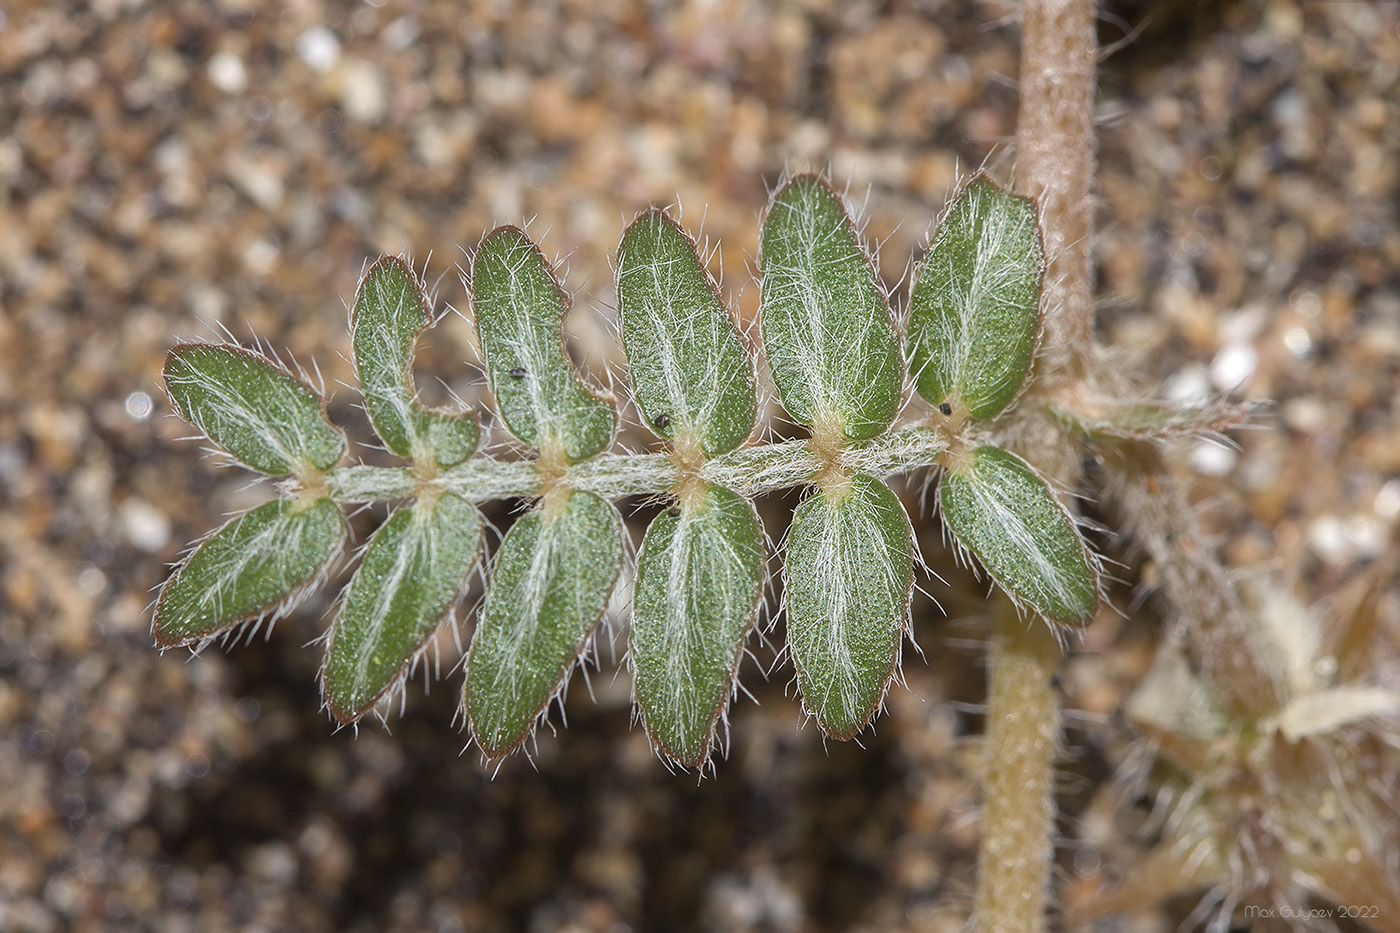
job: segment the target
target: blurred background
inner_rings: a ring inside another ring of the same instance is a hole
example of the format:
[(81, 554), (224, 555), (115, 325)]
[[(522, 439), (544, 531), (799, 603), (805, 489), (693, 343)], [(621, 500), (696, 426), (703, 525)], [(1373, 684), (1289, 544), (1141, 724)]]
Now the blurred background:
[[(345, 309), (367, 260), (404, 251), (435, 285), (439, 311), (466, 304), (456, 267), (490, 226), (522, 222), (563, 265), (577, 304), (567, 326), (592, 377), (619, 381), (609, 260), (624, 225), (641, 208), (678, 202), (686, 225), (718, 245), (711, 262), (742, 321), (754, 320), (757, 216), (785, 170), (824, 169), (860, 210), (887, 285), (896, 289), (957, 179), (984, 164), (1003, 181), (1014, 177), (1017, 46), (1014, 5), (960, 0), (753, 2), (182, 2), (17, 2), (0, 10), (0, 927), (6, 930), (705, 931), (960, 930), (969, 912), (976, 850), (984, 587), (952, 564), (926, 502), (915, 523), (936, 578), (923, 578), (903, 674), (883, 717), (855, 743), (830, 743), (801, 721), (789, 664), (755, 638), (725, 757), (710, 778), (668, 773), (633, 726), (615, 619), (587, 688), (577, 677), (567, 699), (568, 727), (493, 770), (462, 749), (453, 639), (442, 639), (440, 682), (409, 684), (404, 714), (338, 733), (320, 710), (315, 677), (331, 592), (310, 600), (266, 638), (193, 657), (151, 648), (149, 601), (186, 543), (271, 491), (209, 461), (170, 412), (158, 380), (165, 352), (179, 338), (259, 338), (320, 370), (334, 391), (330, 413), (361, 443), (371, 438), (350, 383)], [(1152, 4), (1108, 0), (1103, 11), (1098, 188), (1101, 338), (1136, 359), (1135, 380), (1181, 400), (1214, 392), (1272, 402), (1232, 448), (1185, 444), (1179, 464), (1229, 567), (1320, 602), (1395, 556), (1400, 509), (1400, 3), (1282, 1)], [(1065, 660), (1061, 883), (1127, 871), (1145, 807), (1113, 775), (1135, 744), (1120, 710), (1161, 633), (1148, 566), (1104, 536), (1116, 566), (1112, 603)], [(420, 348), (419, 381), (429, 398), (481, 397), (468, 324), (449, 314)], [(1174, 930), (1195, 905), (1187, 898), (1108, 923), (1101, 929)], [(1393, 586), (1380, 603), (1381, 649), (1399, 656), (1400, 608)], [(792, 498), (766, 503), (769, 536), (778, 537)], [(361, 537), (383, 516), (370, 510), (354, 518)]]

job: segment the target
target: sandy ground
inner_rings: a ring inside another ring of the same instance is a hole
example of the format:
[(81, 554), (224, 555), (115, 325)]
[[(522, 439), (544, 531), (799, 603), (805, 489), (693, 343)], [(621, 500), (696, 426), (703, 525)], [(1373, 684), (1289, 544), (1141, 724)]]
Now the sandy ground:
[[(887, 713), (858, 744), (824, 743), (791, 696), (792, 667), (756, 644), (732, 718), (732, 743), (711, 780), (667, 773), (628, 720), (629, 681), (606, 646), (591, 689), (569, 693), (568, 727), (494, 773), (461, 749), (452, 640), (443, 640), (444, 682), (410, 687), (404, 716), (338, 733), (320, 710), (314, 679), (329, 598), (311, 600), (266, 639), (194, 658), (150, 647), (148, 601), (186, 542), (269, 492), (205, 458), (170, 411), (157, 380), (166, 349), (179, 338), (258, 337), (319, 368), (335, 391), (330, 412), (362, 443), (370, 438), (351, 389), (345, 305), (367, 260), (404, 250), (436, 285), (440, 308), (465, 305), (455, 266), (491, 225), (527, 221), (550, 255), (565, 256), (578, 308), (568, 325), (596, 378), (624, 372), (609, 335), (610, 257), (625, 221), (647, 205), (680, 202), (686, 223), (705, 230), (741, 318), (753, 320), (757, 213), (785, 169), (824, 168), (860, 208), (893, 288), (960, 174), (985, 163), (1005, 179), (1014, 167), (1016, 31), (1007, 7), (966, 3), (490, 3), (18, 2), (0, 9), (0, 912), (4, 930), (712, 930), (958, 930), (968, 913), (975, 861), (983, 589), (948, 561), (928, 510), (917, 519), (929, 559), (948, 582), (925, 579), (911, 647)], [(1400, 507), (1400, 3), (1231, 3), (1205, 15), (1170, 7), (1104, 60), (1100, 100), (1100, 333), (1107, 344), (1136, 351), (1136, 380), (1179, 397), (1213, 391), (1271, 403), (1233, 449), (1183, 446), (1180, 463), (1229, 567), (1320, 601), (1395, 553)], [(1066, 660), (1062, 880), (1098, 871), (1131, 849), (1131, 819), (1113, 819), (1114, 769), (1135, 746), (1120, 706), (1148, 661), (1161, 626), (1136, 557), (1115, 550), (1122, 578), (1107, 612)], [(480, 397), (467, 323), (450, 315), (419, 354), (425, 391)], [(1190, 898), (1108, 923), (1102, 929), (1172, 930), (1195, 904)], [(1381, 604), (1380, 657), (1396, 658), (1400, 610), (1393, 589)], [(1088, 814), (1110, 814), (1087, 843)], [(769, 501), (771, 523), (794, 502)]]

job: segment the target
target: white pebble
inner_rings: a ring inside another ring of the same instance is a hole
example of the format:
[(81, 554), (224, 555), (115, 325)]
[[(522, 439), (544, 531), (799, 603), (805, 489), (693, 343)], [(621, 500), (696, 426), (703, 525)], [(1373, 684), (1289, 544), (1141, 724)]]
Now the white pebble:
[(341, 44), (333, 32), (325, 26), (314, 26), (301, 33), (296, 40), (296, 52), (303, 62), (314, 71), (321, 73), (329, 72), (340, 60)]
[(1168, 401), (1179, 404), (1189, 404), (1206, 402), (1211, 398), (1210, 381), (1204, 369), (1198, 365), (1192, 364), (1185, 367), (1169, 379), (1164, 389), (1165, 396)]
[(418, 39), (421, 31), (418, 22), (409, 16), (401, 16), (388, 24), (380, 34), (380, 39), (383, 44), (393, 51), (400, 51), (406, 48)]
[(1210, 376), (1212, 384), (1220, 391), (1227, 392), (1242, 386), (1254, 373), (1258, 363), (1258, 353), (1250, 343), (1233, 343), (1225, 346), (1216, 356), (1211, 365)]
[(376, 122), (383, 117), (387, 108), (387, 89), (383, 74), (373, 63), (360, 59), (353, 59), (346, 62), (340, 94), (341, 110), (352, 120), (369, 123)]
[(1299, 432), (1311, 434), (1320, 432), (1335, 421), (1333, 416), (1325, 404), (1318, 398), (1311, 396), (1301, 396), (1288, 401), (1281, 406), (1281, 415), (1285, 424), (1290, 428)]
[(1400, 479), (1391, 479), (1385, 483), (1377, 493), (1374, 500), (1373, 509), (1377, 516), (1387, 522), (1393, 522), (1400, 517)]
[(1235, 449), (1215, 441), (1201, 440), (1190, 452), (1189, 461), (1193, 469), (1200, 474), (1210, 476), (1224, 476), (1232, 472), (1238, 460), (1238, 455)]
[(208, 77), (219, 90), (231, 95), (240, 93), (247, 87), (247, 71), (241, 58), (233, 52), (224, 51), (212, 56), (207, 69)]
[(1388, 537), (1386, 526), (1374, 516), (1358, 515), (1349, 520), (1346, 525), (1347, 537), (1355, 557), (1362, 559), (1373, 559), (1380, 556), (1386, 548)]
[(122, 503), (119, 509), (119, 515), (123, 530), (129, 541), (138, 548), (148, 553), (153, 553), (163, 548), (167, 542), (171, 533), (170, 523), (165, 514), (147, 501), (135, 498), (131, 498)]
[(1338, 562), (1345, 559), (1350, 550), (1347, 529), (1341, 518), (1335, 515), (1322, 515), (1313, 520), (1309, 525), (1307, 531), (1307, 540), (1310, 547), (1317, 556), (1329, 562)]
[(1311, 352), (1313, 344), (1311, 336), (1305, 327), (1295, 326), (1284, 332), (1283, 341), (1289, 352), (1296, 358), (1305, 358)]

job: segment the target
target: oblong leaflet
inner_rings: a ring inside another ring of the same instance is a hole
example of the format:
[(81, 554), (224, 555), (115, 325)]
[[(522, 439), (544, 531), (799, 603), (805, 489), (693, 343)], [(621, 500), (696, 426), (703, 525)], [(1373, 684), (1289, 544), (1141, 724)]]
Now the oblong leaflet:
[(401, 258), (386, 255), (374, 264), (361, 280), (352, 313), (352, 345), (355, 365), (367, 411), (375, 431), (391, 451), (403, 457), (431, 456), (440, 467), (460, 463), (475, 450), (478, 434), (475, 414), (430, 409), (416, 399), (411, 366), (418, 337), (432, 322), (427, 297), (416, 275)]
[(616, 417), (611, 402), (589, 391), (571, 365), (562, 342), (561, 323), (570, 303), (540, 251), (520, 229), (508, 226), (495, 229), (483, 240), (474, 258), (470, 286), (473, 314), (491, 386), (505, 424), (517, 438), (543, 451), (557, 449), (573, 462), (603, 451), (611, 441)]
[(622, 564), (622, 529), (620, 516), (611, 504), (592, 493), (573, 491), (564, 503), (534, 510), (521, 517), (506, 534), (493, 565), (486, 598), (477, 625), (467, 663), (464, 704), (474, 738), (484, 754), (492, 758), (508, 753), (528, 737), (540, 712), (558, 691), (601, 617)]
[(686, 766), (700, 767), (710, 754), (716, 723), (730, 699), (737, 662), (761, 601), (764, 569), (763, 538), (752, 503), (723, 487), (710, 487), (703, 495), (675, 510), (660, 513), (648, 528), (637, 564), (630, 643), (637, 702), (650, 737), (664, 753)]
[(964, 465), (945, 474), (937, 491), (942, 518), (959, 542), (976, 556), (988, 573), (1016, 600), (1054, 622), (1077, 625), (1089, 622), (1098, 604), (1098, 580), (1090, 553), (1069, 513), (1054, 496), (1045, 481), (1014, 453), (990, 445), (977, 448)]
[(163, 585), (155, 609), (153, 635), (165, 646), (196, 643), (246, 622), (285, 609), (308, 587), (342, 546), (346, 529), (340, 508), (328, 498), (310, 502), (280, 498), (239, 515), (222, 526), (185, 559)]
[(804, 706), (826, 733), (841, 739), (853, 738), (874, 715), (896, 670), (901, 637), (906, 628), (913, 583), (912, 527), (901, 502), (882, 481), (856, 474), (845, 490), (816, 493), (798, 507), (788, 539), (785, 566), (785, 601), (788, 641), (797, 669)]
[(481, 520), (473, 505), (450, 493), (399, 508), (376, 530), (347, 589), (340, 612), (332, 628), (322, 672), (323, 697), (332, 714), (343, 723), (353, 722), (370, 710), (382, 695), (398, 683), (461, 593), (481, 551)]
[(762, 226), (760, 249), (761, 332), (768, 362), (785, 409), (803, 424), (835, 423), (849, 439), (866, 439), (882, 432), (892, 421), (900, 405), (904, 368), (898, 341), (886, 298), (877, 281), (875, 271), (840, 198), (818, 176), (801, 175), (786, 184), (773, 199)]
[(214, 344), (182, 344), (168, 352), (163, 374), (166, 389), (177, 412), (220, 447), (252, 469), (274, 476), (296, 473), (309, 468), (327, 470), (334, 466), (347, 451), (344, 435), (326, 419), (323, 399), (312, 387), (261, 355), (237, 346)]
[(665, 213), (654, 209), (638, 217), (626, 230), (618, 249), (617, 286), (620, 329), (638, 404), (648, 428), (661, 438), (697, 438), (707, 456), (722, 454), (742, 444), (752, 431), (757, 413), (752, 362), (712, 280), (701, 265), (692, 239)]
[(1039, 298), (1044, 268), (1044, 258), (1034, 202), (1005, 191), (978, 175), (958, 193), (940, 224), (914, 280), (906, 348), (917, 391), (935, 406), (946, 401), (962, 404), (973, 419), (987, 419), (1001, 412), (1016, 396), (1030, 368), (1040, 326)]

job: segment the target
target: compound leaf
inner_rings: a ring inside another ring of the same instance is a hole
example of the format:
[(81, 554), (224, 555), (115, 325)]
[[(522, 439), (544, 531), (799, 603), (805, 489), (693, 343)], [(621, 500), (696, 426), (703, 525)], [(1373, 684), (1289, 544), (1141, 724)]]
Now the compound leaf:
[(630, 646), (635, 673), (635, 694), (649, 735), (665, 753), (686, 766), (700, 767), (709, 755), (716, 724), (730, 697), (740, 651), (755, 617), (762, 591), (764, 560), (762, 535), (752, 503), (724, 487), (711, 487), (697, 500), (657, 516), (646, 533), (637, 567)]
[(373, 535), (349, 587), (331, 634), (322, 674), (323, 693), (332, 715), (345, 724), (364, 716), (387, 690), (399, 681), (460, 594), (481, 552), (481, 521), (473, 505), (449, 492), (432, 501), (424, 499), (397, 510)]
[(851, 739), (865, 726), (880, 704), (895, 671), (902, 634), (906, 628), (913, 583), (912, 528), (901, 502), (883, 482), (857, 474), (846, 489), (818, 492), (797, 508), (787, 542), (785, 599), (788, 641), (796, 665), (803, 704), (825, 732), (839, 739)]
[(571, 365), (562, 342), (561, 324), (570, 304), (546, 260), (522, 230), (507, 225), (491, 232), (483, 241), (474, 259), (470, 288), (474, 317), (491, 386), (505, 424), (517, 438), (541, 450), (559, 450), (571, 461), (583, 460), (606, 448), (611, 441), (616, 417), (611, 403), (589, 391)]
[(664, 439), (695, 437), (708, 457), (722, 454), (742, 444), (752, 431), (757, 410), (751, 361), (714, 284), (699, 261), (693, 240), (665, 213), (654, 209), (640, 216), (627, 228), (619, 246), (617, 280), (620, 328), (638, 404), (649, 429)]
[(1089, 552), (1068, 511), (1056, 499), (1046, 483), (1019, 456), (994, 446), (981, 446), (963, 464), (945, 474), (938, 488), (939, 505), (945, 522), (958, 541), (971, 552), (1011, 597), (1052, 621), (1067, 624), (1084, 624), (1092, 617), (1098, 602), (1098, 582)]
[(312, 501), (278, 499), (253, 509), (227, 522), (183, 561), (162, 588), (155, 610), (153, 633), (160, 644), (170, 646), (199, 642), (246, 621), (287, 609), (340, 549), (346, 532), (340, 507), (325, 498)]
[(913, 285), (908, 336), (909, 361), (918, 392), (930, 403), (960, 402), (974, 419), (995, 417), (1014, 399), (1028, 371), (1039, 333), (1039, 298), (1045, 260), (1033, 201), (1008, 193), (980, 175), (959, 191), (937, 231)]
[(801, 423), (837, 422), (849, 439), (866, 439), (882, 432), (893, 420), (901, 400), (903, 363), (885, 295), (876, 280), (875, 270), (839, 197), (818, 177), (804, 174), (787, 183), (775, 196), (762, 226), (760, 249), (761, 292), (761, 331), (769, 364), (786, 410)]
[(323, 400), (313, 388), (263, 356), (236, 346), (209, 344), (183, 344), (170, 350), (164, 368), (164, 384), (177, 412), (219, 446), (253, 469), (269, 475), (288, 475), (310, 467), (324, 471), (334, 466), (346, 452), (345, 436), (326, 419)]
[(622, 529), (620, 516), (611, 504), (590, 492), (574, 491), (562, 503), (549, 503), (521, 517), (506, 534), (494, 563), (487, 595), (475, 632), (467, 664), (464, 704), (474, 736), (483, 753), (492, 758), (503, 756), (525, 740), (541, 711), (558, 691), (604, 611), (622, 562)]
[(385, 256), (371, 267), (360, 284), (352, 316), (352, 343), (355, 363), (371, 424), (388, 449), (402, 457), (415, 458), (430, 456), (439, 466), (450, 466), (465, 460), (475, 450), (478, 434), (475, 415), (429, 409), (416, 400), (411, 371), (417, 337), (432, 323), (426, 296), (416, 276), (401, 258)]

